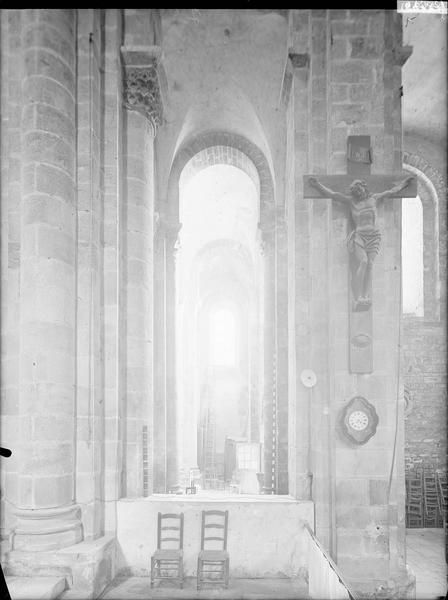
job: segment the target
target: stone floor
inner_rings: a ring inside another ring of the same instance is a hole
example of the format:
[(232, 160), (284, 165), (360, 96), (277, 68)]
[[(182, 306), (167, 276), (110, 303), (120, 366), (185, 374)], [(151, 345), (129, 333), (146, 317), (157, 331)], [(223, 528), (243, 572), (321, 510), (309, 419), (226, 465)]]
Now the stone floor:
[(187, 577), (183, 589), (172, 586), (167, 586), (165, 582), (151, 590), (148, 577), (131, 577), (129, 578), (117, 578), (101, 597), (101, 600), (138, 600), (161, 599), (167, 600), (186, 599), (222, 600), (220, 599), (249, 600), (300, 600), (308, 598), (306, 583), (301, 580), (281, 579), (230, 579), (229, 589), (210, 588), (197, 591), (196, 586), (196, 578)]
[(407, 563), (414, 573), (416, 577), (416, 600), (426, 600), (440, 598), (445, 598), (447, 591), (447, 565), (445, 559), (445, 551), (444, 546), (445, 542), (444, 531), (442, 528), (427, 529), (407, 529), (406, 533)]
[[(158, 599), (162, 600), (191, 599), (204, 599), (277, 600), (300, 600), (308, 598), (306, 584), (301, 580), (279, 579), (231, 579), (229, 589), (205, 589), (198, 592), (196, 588), (196, 578), (188, 577), (183, 590), (170, 586), (159, 586), (151, 590), (148, 577), (129, 577), (116, 579), (101, 596), (101, 600), (143, 600)], [(407, 562), (416, 576), (416, 600), (433, 600), (445, 597), (447, 590), (447, 567), (444, 547), (445, 541), (443, 528), (436, 529), (407, 529)], [(13, 600), (34, 600), (38, 598), (66, 598), (72, 600), (86, 600), (70, 590), (62, 595), (55, 589), (51, 578), (39, 578), (38, 582), (25, 578), (6, 577)], [(45, 589), (41, 588), (45, 584)]]

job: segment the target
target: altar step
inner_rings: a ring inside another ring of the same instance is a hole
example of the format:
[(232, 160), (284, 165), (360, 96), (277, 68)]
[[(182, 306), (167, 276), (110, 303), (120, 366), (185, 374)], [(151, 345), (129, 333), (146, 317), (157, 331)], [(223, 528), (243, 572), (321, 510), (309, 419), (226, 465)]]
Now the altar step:
[(196, 577), (186, 577), (183, 590), (168, 582), (160, 582), (160, 585), (151, 589), (149, 577), (117, 577), (106, 589), (101, 596), (101, 600), (185, 600), (207, 600), (211, 599), (222, 600), (303, 600), (309, 599), (307, 583), (301, 578), (258, 578), (254, 579), (242, 578), (231, 578), (227, 589), (209, 586), (197, 592), (196, 585)]
[(66, 579), (63, 577), (32, 577), (10, 576), (5, 577), (9, 592), (12, 600), (54, 600), (60, 597), (66, 588)]

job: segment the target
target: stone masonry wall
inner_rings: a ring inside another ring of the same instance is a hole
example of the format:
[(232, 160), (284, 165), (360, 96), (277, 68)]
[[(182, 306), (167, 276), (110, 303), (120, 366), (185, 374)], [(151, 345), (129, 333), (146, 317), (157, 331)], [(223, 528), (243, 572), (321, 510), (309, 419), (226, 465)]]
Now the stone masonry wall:
[(77, 261), (77, 460), (76, 497), (82, 511), (85, 536), (89, 538), (101, 535), (104, 530), (104, 514), (102, 480), (104, 465), (103, 427), (104, 409), (103, 354), (102, 350), (103, 328), (102, 285), (103, 257), (103, 226), (102, 113), (104, 109), (102, 84), (103, 16), (102, 11), (91, 9), (78, 11), (77, 123), (78, 149), (77, 172), (77, 206), (78, 210)]
[[(0, 175), (1, 197), (1, 369), (0, 379), (2, 385), (1, 398), (2, 417), (0, 421), (2, 445), (14, 450), (17, 440), (18, 432), (19, 338), (19, 331), (17, 325), (19, 318), (20, 237), (20, 172), (21, 140), (20, 135), (21, 73), (17, 66), (20, 62), (21, 41), (20, 36), (21, 19), (23, 14), (19, 9), (1, 13), (1, 112), (1, 171)], [(9, 460), (2, 459), (1, 468), (1, 537), (7, 537), (10, 526), (16, 522), (11, 508), (17, 501), (17, 459), (14, 454)]]
[(443, 323), (431, 322), (423, 322), (420, 318), (405, 317), (403, 321), (403, 342), (404, 378), (407, 394), (407, 404), (405, 426), (405, 458), (407, 471), (424, 468), (430, 471), (438, 469), (446, 470), (447, 445), (446, 440), (447, 423), (446, 404), (446, 331)]
[[(325, 199), (303, 200), (299, 180), (296, 187), (296, 230), (295, 241), (297, 422), (310, 410), (310, 441), (309, 468), (312, 472), (312, 497), (315, 502), (317, 535), (358, 591), (370, 592), (384, 585), (391, 596), (399, 594), (404, 571), (404, 426), (398, 370), (398, 343), (400, 312), (400, 201), (386, 201), (378, 209), (378, 225), (383, 235), (380, 253), (375, 262), (373, 273), (373, 373), (351, 375), (348, 360), (348, 254), (346, 244), (348, 229), (347, 215), (342, 207)], [(370, 135), (373, 154), (372, 174), (401, 171), (401, 108), (400, 101), (401, 67), (399, 58), (401, 45), (401, 21), (394, 12), (378, 10), (295, 11), (293, 21), (293, 50), (297, 57), (294, 84), (295, 165), (298, 179), (304, 174), (347, 173), (347, 136), (352, 135)], [(376, 435), (362, 447), (350, 444), (339, 430), (338, 419), (346, 403), (355, 395), (361, 395), (374, 405), (379, 417)], [(317, 385), (309, 391), (299, 380), (301, 370), (312, 368), (317, 374)], [(397, 438), (396, 452), (393, 456), (395, 434)], [(302, 53), (309, 53), (309, 68), (305, 57)]]

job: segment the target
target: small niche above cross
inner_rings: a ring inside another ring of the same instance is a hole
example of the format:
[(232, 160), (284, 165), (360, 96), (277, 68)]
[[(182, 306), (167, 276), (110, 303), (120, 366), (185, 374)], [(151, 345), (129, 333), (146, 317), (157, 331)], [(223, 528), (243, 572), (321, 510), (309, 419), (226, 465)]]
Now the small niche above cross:
[(349, 303), (350, 323), (350, 372), (355, 373), (364, 373), (373, 371), (372, 346), (372, 269), (375, 258), (379, 251), (381, 242), (381, 233), (377, 225), (377, 203), (387, 198), (415, 197), (417, 193), (415, 179), (403, 173), (395, 173), (383, 175), (371, 175), (372, 152), (370, 145), (370, 136), (348, 136), (347, 175), (304, 176), (304, 196), (308, 198), (328, 198), (340, 202), (349, 208), (352, 228), (347, 239), (350, 270), (350, 299)]

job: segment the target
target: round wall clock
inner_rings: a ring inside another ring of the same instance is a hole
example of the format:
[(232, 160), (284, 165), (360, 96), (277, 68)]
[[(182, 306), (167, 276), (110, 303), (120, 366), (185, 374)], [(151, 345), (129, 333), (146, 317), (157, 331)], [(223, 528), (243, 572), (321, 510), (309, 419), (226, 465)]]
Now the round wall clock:
[(310, 369), (306, 369), (301, 372), (300, 378), (304, 386), (310, 388), (314, 387), (317, 381), (317, 379), (316, 375), (314, 371)]
[(344, 408), (341, 413), (341, 427), (344, 434), (350, 441), (360, 445), (364, 444), (375, 434), (378, 422), (378, 416), (373, 405), (368, 402), (363, 396), (354, 396)]

